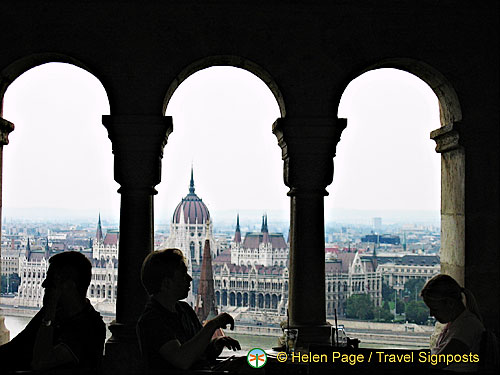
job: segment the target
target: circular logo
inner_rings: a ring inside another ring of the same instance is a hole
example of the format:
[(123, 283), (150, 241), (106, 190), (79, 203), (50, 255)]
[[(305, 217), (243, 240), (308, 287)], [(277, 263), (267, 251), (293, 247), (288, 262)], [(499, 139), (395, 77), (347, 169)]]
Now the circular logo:
[(250, 366), (254, 368), (260, 368), (264, 366), (267, 362), (267, 356), (264, 350), (259, 348), (253, 348), (248, 352), (247, 357), (247, 361)]

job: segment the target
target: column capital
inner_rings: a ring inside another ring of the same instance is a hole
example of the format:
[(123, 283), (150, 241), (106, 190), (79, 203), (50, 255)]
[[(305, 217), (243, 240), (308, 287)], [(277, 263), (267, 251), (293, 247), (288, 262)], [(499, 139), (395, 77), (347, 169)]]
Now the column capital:
[(14, 124), (0, 117), (0, 145), (6, 145), (9, 143), (8, 136), (14, 129)]
[(435, 150), (439, 153), (443, 153), (462, 148), (463, 147), (460, 142), (460, 132), (461, 128), (460, 123), (454, 123), (448, 124), (431, 132), (429, 137), (436, 142), (436, 146)]
[(151, 115), (106, 115), (102, 117), (102, 122), (108, 131), (108, 136), (111, 140), (114, 157), (114, 178), (121, 186), (119, 193), (134, 191), (147, 191), (155, 195), (154, 187), (161, 181), (161, 160), (163, 156), (163, 150), (169, 135), (173, 130), (172, 117)]
[(340, 118), (280, 118), (273, 125), (273, 132), (277, 137), (279, 145), (282, 149), (282, 158), (284, 162), (284, 182), (291, 189), (288, 195), (294, 195), (302, 193), (319, 193), (323, 195), (328, 195), (325, 189), (333, 180), (333, 158), (336, 152), (336, 147), (341, 135), (347, 124), (347, 120)]

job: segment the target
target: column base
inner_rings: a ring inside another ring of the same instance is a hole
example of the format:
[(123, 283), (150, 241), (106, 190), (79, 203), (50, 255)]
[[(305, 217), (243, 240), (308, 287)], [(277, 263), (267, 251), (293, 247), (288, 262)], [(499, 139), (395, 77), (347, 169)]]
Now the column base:
[(103, 373), (124, 374), (144, 373), (145, 369), (145, 365), (141, 357), (138, 341), (136, 334), (136, 329), (135, 324), (129, 325), (112, 322), (109, 327), (112, 334), (111, 338), (105, 343), (105, 353), (103, 361)]
[(298, 329), (297, 346), (299, 348), (308, 348), (310, 344), (319, 345), (331, 345), (331, 325), (322, 325), (320, 326), (298, 326), (290, 327)]
[(5, 325), (4, 320), (5, 322), (5, 317), (0, 315), (0, 345), (2, 345), (10, 341), (10, 333), (6, 326)]

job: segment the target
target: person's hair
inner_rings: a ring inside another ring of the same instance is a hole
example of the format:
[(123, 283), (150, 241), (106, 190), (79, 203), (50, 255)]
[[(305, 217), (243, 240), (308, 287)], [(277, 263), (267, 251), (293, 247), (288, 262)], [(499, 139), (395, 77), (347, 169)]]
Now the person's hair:
[(73, 280), (75, 284), (77, 291), (82, 297), (86, 297), (87, 290), (91, 280), (92, 265), (88, 258), (82, 253), (74, 251), (66, 251), (52, 256), (49, 260), (49, 265), (55, 267), (59, 273), (61, 269), (66, 267), (70, 270), (65, 270), (62, 275), (64, 278)]
[(169, 248), (151, 252), (145, 259), (142, 265), (141, 272), (141, 280), (144, 287), (149, 295), (152, 295), (160, 291), (162, 282), (165, 277), (171, 277), (177, 268), (178, 270), (181, 265), (186, 265), (184, 256), (181, 250), (174, 248)]
[(451, 299), (462, 302), (462, 292), (466, 298), (466, 308), (477, 316), (479, 320), (482, 320), (476, 300), (471, 291), (460, 286), (457, 281), (450, 276), (445, 274), (438, 274), (427, 281), (420, 294), (423, 298), (438, 299), (450, 298)]

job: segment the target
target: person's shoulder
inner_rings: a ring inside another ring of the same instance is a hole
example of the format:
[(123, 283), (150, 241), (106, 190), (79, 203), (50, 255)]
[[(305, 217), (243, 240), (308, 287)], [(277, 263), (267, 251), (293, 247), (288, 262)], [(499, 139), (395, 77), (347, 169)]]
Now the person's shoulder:
[(187, 302), (183, 301), (177, 301), (177, 304), (180, 308), (189, 310), (193, 310), (192, 308)]
[(139, 323), (152, 320), (161, 319), (165, 315), (164, 311), (161, 307), (158, 302), (157, 302), (153, 299), (149, 299), (145, 306), (145, 307), (138, 320), (138, 324)]
[(476, 328), (477, 330), (484, 331), (484, 325), (474, 313), (467, 309), (465, 309), (463, 313), (458, 317), (457, 322), (459, 325), (463, 326), (467, 326), (472, 328)]

